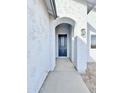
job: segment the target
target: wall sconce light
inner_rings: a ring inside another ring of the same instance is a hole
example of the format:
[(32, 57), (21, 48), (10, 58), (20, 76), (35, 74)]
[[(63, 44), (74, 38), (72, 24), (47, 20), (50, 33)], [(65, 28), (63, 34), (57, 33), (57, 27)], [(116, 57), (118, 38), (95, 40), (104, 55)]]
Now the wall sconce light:
[(81, 29), (81, 36), (84, 37), (86, 36), (86, 30), (85, 29)]

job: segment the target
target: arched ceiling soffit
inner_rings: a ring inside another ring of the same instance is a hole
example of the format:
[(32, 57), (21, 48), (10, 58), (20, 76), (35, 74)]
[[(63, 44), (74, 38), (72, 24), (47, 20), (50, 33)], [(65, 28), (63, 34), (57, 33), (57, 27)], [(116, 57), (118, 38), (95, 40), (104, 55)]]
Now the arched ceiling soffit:
[(65, 17), (61, 17), (63, 18), (56, 18), (55, 22), (55, 26), (59, 25), (60, 24), (65, 23), (69, 24), (73, 26), (75, 26), (75, 21), (71, 18)]

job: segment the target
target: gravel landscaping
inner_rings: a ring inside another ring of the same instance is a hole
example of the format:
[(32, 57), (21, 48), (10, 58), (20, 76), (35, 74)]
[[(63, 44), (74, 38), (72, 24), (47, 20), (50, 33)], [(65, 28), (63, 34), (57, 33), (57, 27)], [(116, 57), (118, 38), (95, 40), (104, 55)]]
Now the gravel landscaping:
[(86, 73), (82, 74), (82, 77), (87, 86), (91, 93), (96, 93), (96, 62), (91, 62), (93, 63), (88, 63), (86, 71)]

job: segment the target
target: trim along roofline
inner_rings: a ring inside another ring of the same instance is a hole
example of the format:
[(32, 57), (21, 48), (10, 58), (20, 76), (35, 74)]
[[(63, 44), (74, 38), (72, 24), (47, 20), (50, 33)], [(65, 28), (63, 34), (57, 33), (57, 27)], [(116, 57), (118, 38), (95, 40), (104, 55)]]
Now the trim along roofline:
[(48, 11), (49, 15), (50, 14), (55, 18), (57, 18), (56, 6), (55, 1), (56, 0), (45, 0)]

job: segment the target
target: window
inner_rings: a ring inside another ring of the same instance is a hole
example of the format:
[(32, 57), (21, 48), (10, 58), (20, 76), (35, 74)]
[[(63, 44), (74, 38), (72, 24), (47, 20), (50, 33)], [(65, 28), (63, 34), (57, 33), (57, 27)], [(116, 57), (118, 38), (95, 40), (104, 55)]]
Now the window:
[(91, 35), (91, 47), (92, 49), (96, 49), (96, 35)]

